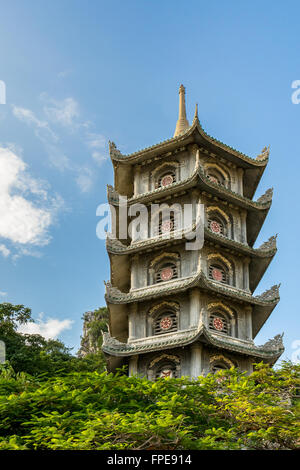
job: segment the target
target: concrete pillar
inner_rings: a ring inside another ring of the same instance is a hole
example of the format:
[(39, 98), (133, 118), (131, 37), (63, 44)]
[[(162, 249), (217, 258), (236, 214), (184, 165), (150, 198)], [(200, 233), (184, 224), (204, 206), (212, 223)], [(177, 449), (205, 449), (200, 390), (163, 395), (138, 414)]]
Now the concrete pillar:
[(128, 321), (129, 335), (129, 341), (135, 339), (136, 337), (136, 328), (137, 314), (137, 310), (138, 304), (136, 303), (132, 304), (131, 303)]
[(244, 259), (243, 266), (243, 288), (247, 290), (249, 290), (249, 271), (250, 257), (249, 259), (248, 257)]
[(147, 324), (146, 313), (145, 311), (140, 314), (141, 328), (141, 338), (145, 338), (147, 335)]
[(138, 355), (134, 355), (136, 356), (131, 356), (129, 360), (129, 376), (137, 375), (138, 373)]
[(240, 234), (241, 232), (241, 223), (240, 218), (237, 213), (233, 215), (233, 234), (232, 239), (239, 242), (241, 238)]
[(244, 172), (243, 168), (239, 168), (237, 169), (238, 183), (238, 190), (239, 194), (243, 196), (243, 178)]
[(140, 193), (140, 172), (141, 168), (140, 165), (136, 165), (134, 173), (134, 194), (135, 196)]
[(190, 292), (190, 327), (194, 327), (198, 326), (201, 309), (200, 296), (200, 292), (198, 288), (193, 288)]
[(231, 329), (231, 336), (236, 337), (237, 337), (237, 325), (235, 317), (232, 317), (230, 321)]
[(149, 315), (148, 315), (146, 320), (147, 322), (147, 327), (146, 336), (152, 336), (153, 334), (153, 326), (152, 328), (153, 322), (153, 318)]
[(138, 277), (139, 257), (137, 253), (136, 255), (132, 256), (131, 261), (131, 289), (134, 289), (138, 287)]
[(198, 343), (195, 343), (191, 345), (191, 351), (190, 372), (190, 376), (196, 378), (201, 375), (202, 369), (202, 344)]
[(193, 215), (192, 218), (192, 222), (193, 224), (196, 222), (196, 218), (200, 215), (197, 213), (197, 209), (198, 209), (197, 205), (199, 202), (199, 191), (198, 189), (194, 189), (193, 191), (192, 189), (192, 195), (191, 199)]
[[(153, 267), (149, 268), (148, 272), (149, 280), (147, 278), (147, 285), (150, 285), (154, 284), (155, 271)], [(149, 284), (148, 283), (149, 281)]]
[(252, 309), (250, 306), (246, 306), (245, 309), (245, 320), (246, 326), (245, 324), (246, 334), (246, 339), (251, 340), (253, 339), (252, 322)]
[(240, 239), (242, 243), (247, 243), (247, 213), (246, 211), (242, 211), (240, 216), (241, 220), (241, 235), (240, 233), (241, 238)]

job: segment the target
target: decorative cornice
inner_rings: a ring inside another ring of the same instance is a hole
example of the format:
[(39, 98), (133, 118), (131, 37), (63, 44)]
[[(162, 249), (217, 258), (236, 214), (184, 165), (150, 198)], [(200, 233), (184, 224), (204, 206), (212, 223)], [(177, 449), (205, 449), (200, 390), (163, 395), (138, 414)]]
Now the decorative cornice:
[[(188, 189), (198, 182), (204, 191), (209, 191), (212, 189), (222, 198), (228, 199), (235, 204), (250, 210), (257, 210), (264, 211), (269, 210), (272, 200), (273, 189), (268, 189), (256, 202), (231, 190), (217, 183), (212, 182), (205, 174), (203, 170), (199, 164), (195, 169), (191, 176), (181, 181), (178, 181), (165, 187), (161, 187), (145, 193), (139, 194), (128, 199), (126, 204), (131, 205), (137, 203), (149, 203), (158, 197), (165, 197), (177, 191)], [(108, 188), (108, 202), (114, 205), (118, 205), (120, 197), (113, 187), (109, 185)]]
[(247, 341), (238, 339), (233, 337), (227, 336), (209, 331), (201, 322), (197, 328), (193, 328), (186, 330), (180, 330), (174, 333), (133, 341), (129, 343), (123, 343), (112, 337), (107, 333), (103, 333), (103, 342), (102, 349), (106, 354), (118, 356), (128, 356), (162, 350), (185, 346), (194, 342), (202, 337), (207, 343), (212, 345), (232, 352), (236, 352), (263, 359), (271, 362), (275, 362), (284, 350), (282, 339), (282, 335), (278, 335), (261, 346), (254, 345), (253, 341)]
[(208, 279), (201, 270), (196, 275), (180, 279), (173, 281), (169, 281), (133, 290), (127, 293), (122, 292), (117, 288), (112, 286), (110, 282), (105, 283), (106, 287), (105, 297), (107, 302), (113, 304), (122, 304), (136, 302), (164, 296), (173, 295), (176, 293), (181, 292), (193, 287), (198, 286), (208, 290), (225, 296), (235, 300), (243, 301), (252, 305), (269, 306), (275, 306), (279, 301), (279, 285), (272, 288), (257, 296), (253, 296), (247, 291), (242, 290), (232, 286), (222, 284)]
[(172, 144), (181, 142), (191, 136), (195, 132), (197, 131), (203, 139), (212, 144), (220, 149), (229, 153), (235, 157), (249, 164), (253, 167), (259, 167), (266, 166), (269, 158), (269, 153), (263, 150), (259, 156), (255, 159), (252, 158), (214, 138), (205, 132), (200, 123), (196, 113), (192, 125), (188, 129), (179, 135), (133, 153), (132, 154), (124, 155), (119, 151), (113, 142), (109, 142), (109, 151), (112, 160), (130, 164), (135, 164), (140, 158), (145, 156), (152, 151), (156, 150), (161, 151), (161, 155), (163, 158), (163, 153), (166, 147), (170, 146)]
[(273, 189), (268, 189), (257, 201), (253, 201), (253, 200), (239, 194), (217, 183), (212, 182), (205, 174), (201, 166), (198, 171), (199, 176), (201, 181), (208, 187), (217, 189), (219, 193), (223, 196), (227, 197), (231, 196), (235, 200), (234, 202), (238, 203), (238, 200), (245, 207), (250, 209), (252, 208), (254, 209), (265, 210), (270, 208), (272, 201)]
[(205, 239), (209, 240), (228, 248), (233, 249), (252, 257), (261, 257), (259, 258), (273, 257), (277, 251), (276, 242), (277, 235), (270, 237), (268, 241), (264, 242), (262, 245), (257, 248), (253, 248), (248, 245), (226, 237), (225, 235), (219, 234), (213, 232), (207, 227), (204, 228)]
[[(176, 244), (190, 240), (190, 235), (195, 232), (195, 223), (192, 228), (186, 232), (182, 229), (170, 233), (164, 234), (134, 242), (129, 245), (123, 244), (119, 239), (110, 237), (107, 233), (106, 244), (107, 251), (112, 254), (123, 255), (137, 253), (149, 250), (150, 248), (168, 245)], [(253, 248), (248, 245), (226, 237), (225, 235), (213, 233), (208, 227), (204, 227), (204, 231), (205, 241), (213, 242), (216, 244), (221, 245), (231, 250), (235, 250), (251, 257), (268, 258), (272, 258), (275, 254), (277, 250), (276, 243), (277, 235), (271, 237), (258, 248)]]
[(163, 245), (170, 242), (180, 243), (182, 240), (187, 241), (191, 241), (193, 233), (194, 235), (200, 228), (200, 218), (194, 223), (193, 223), (191, 227), (185, 229), (181, 228), (165, 234), (157, 235), (157, 236), (133, 242), (129, 245), (124, 245), (119, 239), (111, 237), (111, 233), (107, 233), (106, 240), (106, 247), (108, 252), (114, 254), (130, 254), (137, 253), (141, 251), (146, 250), (154, 246), (158, 246)]

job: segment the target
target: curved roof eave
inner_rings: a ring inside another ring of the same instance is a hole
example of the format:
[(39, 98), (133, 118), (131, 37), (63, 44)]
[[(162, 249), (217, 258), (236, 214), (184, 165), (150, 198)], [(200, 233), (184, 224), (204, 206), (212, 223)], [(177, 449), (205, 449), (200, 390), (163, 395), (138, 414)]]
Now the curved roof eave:
[[(187, 178), (183, 180), (162, 188), (158, 188), (152, 191), (140, 194), (127, 199), (127, 204), (132, 205), (138, 203), (151, 203), (151, 201), (156, 200), (158, 196), (163, 196), (175, 193), (189, 188), (198, 183), (201, 189), (205, 191), (214, 191), (217, 197), (224, 198), (230, 202), (251, 211), (268, 211), (270, 208), (272, 203), (273, 189), (271, 188), (266, 191), (257, 201), (254, 201), (231, 190), (209, 180), (200, 167)], [(109, 203), (115, 206), (119, 206), (120, 195), (112, 186), (108, 186), (107, 193)]]
[(124, 293), (107, 282), (105, 297), (107, 303), (116, 304), (126, 304), (134, 302), (139, 302), (164, 295), (172, 295), (175, 293), (184, 291), (196, 286), (233, 299), (239, 301), (247, 303), (254, 306), (259, 306), (273, 309), (280, 299), (279, 294), (279, 285), (274, 286), (260, 295), (254, 296), (247, 292), (239, 289), (228, 286), (226, 287), (218, 283), (212, 281), (207, 278), (201, 270), (196, 275), (174, 281), (164, 283), (164, 285), (154, 285), (147, 288), (142, 288), (128, 293)]
[[(182, 238), (177, 240), (175, 231), (169, 238), (168, 234), (142, 240), (129, 245), (125, 245), (118, 239), (107, 236), (106, 241), (106, 248), (109, 254), (120, 256), (129, 254), (138, 253), (142, 251), (147, 251), (154, 246), (158, 248), (167, 244), (177, 243), (191, 239), (187, 236), (196, 230), (193, 228), (185, 235), (183, 231), (177, 231), (182, 233)], [(205, 240), (212, 242), (218, 245), (221, 245), (228, 249), (240, 252), (252, 258), (266, 259), (271, 261), (277, 252), (276, 243), (266, 242), (261, 246), (257, 248), (253, 248), (240, 242), (225, 237), (225, 236), (213, 233), (205, 226), (204, 231)]]
[(218, 140), (206, 133), (200, 123), (198, 118), (196, 116), (191, 126), (186, 131), (179, 135), (158, 143), (152, 146), (148, 147), (127, 155), (123, 155), (116, 147), (114, 143), (110, 142), (109, 145), (109, 151), (111, 160), (130, 164), (134, 164), (141, 160), (150, 158), (158, 152), (169, 152), (175, 144), (186, 144), (189, 137), (192, 137), (194, 132), (197, 133), (195, 137), (195, 142), (201, 143), (206, 143), (211, 145), (226, 153), (226, 154), (229, 159), (246, 168), (261, 168), (263, 170), (266, 166), (268, 162), (268, 156), (260, 159), (254, 159)]
[(207, 343), (226, 350), (258, 358), (264, 359), (273, 363), (278, 359), (284, 350), (283, 346), (278, 345), (278, 348), (269, 349), (264, 345), (260, 346), (256, 346), (253, 344), (244, 344), (241, 342), (233, 342), (231, 337), (230, 343), (223, 337), (216, 338), (203, 324), (193, 332), (188, 333), (185, 335), (175, 335), (166, 338), (160, 337), (155, 342), (141, 344), (127, 343), (123, 343), (110, 336), (109, 334), (105, 334), (102, 348), (105, 353), (114, 356), (129, 356), (142, 353), (146, 353), (186, 346), (193, 343), (202, 337)]

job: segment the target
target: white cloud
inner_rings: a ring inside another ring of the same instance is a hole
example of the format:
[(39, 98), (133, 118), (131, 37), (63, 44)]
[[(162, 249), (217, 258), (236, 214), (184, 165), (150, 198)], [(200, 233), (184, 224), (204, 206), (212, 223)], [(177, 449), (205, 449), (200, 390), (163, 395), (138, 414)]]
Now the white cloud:
[(4, 244), (0, 244), (0, 250), (1, 254), (5, 257), (8, 257), (10, 255), (10, 251)]
[(14, 116), (20, 120), (33, 128), (35, 134), (43, 144), (48, 155), (51, 165), (62, 171), (66, 169), (71, 169), (71, 163), (69, 158), (65, 154), (58, 146), (59, 138), (55, 132), (52, 129), (47, 121), (38, 119), (34, 113), (31, 110), (19, 107), (13, 105), (12, 108)]
[(91, 188), (93, 184), (93, 173), (91, 169), (89, 168), (82, 168), (77, 178), (76, 179), (77, 184), (82, 192), (84, 193), (88, 192)]
[(7, 293), (2, 291), (0, 291), (0, 297), (4, 297), (7, 296)]
[(48, 154), (51, 165), (60, 171), (68, 170), (72, 170), (72, 164), (68, 156), (57, 146), (50, 144), (46, 144), (45, 147)]
[(26, 324), (19, 326), (18, 331), (24, 334), (38, 334), (42, 336), (47, 339), (53, 339), (57, 338), (62, 331), (70, 329), (72, 325), (73, 321), (68, 319), (63, 320), (53, 319), (50, 318), (45, 321), (42, 320), (41, 315), (36, 323), (30, 322)]
[(93, 150), (92, 153), (92, 157), (95, 162), (100, 166), (104, 163), (103, 162), (107, 160), (107, 155), (105, 152), (106, 142), (106, 138), (102, 134), (92, 133), (87, 133), (86, 138), (86, 142), (87, 146)]
[(31, 110), (20, 107), (14, 106), (12, 108), (14, 116), (34, 129), (35, 134), (43, 144), (49, 158), (51, 165), (60, 171), (67, 171), (72, 174), (81, 192), (87, 193), (92, 187), (95, 180), (95, 173), (89, 168), (84, 167), (86, 163), (77, 163), (69, 158), (61, 147), (61, 140), (56, 132), (66, 129), (73, 134), (76, 130), (76, 138), (85, 146), (90, 149), (93, 164), (100, 166), (107, 160), (107, 155), (106, 148), (107, 142), (105, 136), (99, 133), (89, 131), (94, 124), (83, 120), (80, 115), (79, 103), (73, 98), (69, 97), (62, 100), (57, 100), (50, 97), (46, 93), (42, 93), (40, 97), (43, 103), (42, 113), (44, 118), (38, 118)]
[(87, 139), (87, 143), (90, 148), (100, 148), (104, 149), (106, 145), (106, 139), (102, 134), (92, 133), (87, 133), (86, 137)]
[(72, 72), (72, 70), (71, 69), (68, 69), (64, 70), (58, 73), (57, 76), (59, 78), (64, 78), (71, 74)]
[[(23, 160), (8, 148), (0, 147), (0, 237), (11, 243), (16, 247), (23, 250), (23, 254), (26, 254), (26, 246), (42, 246), (48, 244), (50, 240), (49, 229), (55, 220), (55, 216), (58, 210), (62, 205), (62, 199), (58, 196), (50, 198), (48, 194), (48, 188), (40, 181), (31, 177), (28, 173), (26, 164)], [(1, 243), (0, 250), (3, 256), (8, 256), (11, 250), (5, 245)]]
[(49, 126), (48, 122), (38, 119), (34, 113), (31, 110), (13, 105), (12, 108), (13, 114), (20, 120), (33, 127), (37, 136), (43, 141), (48, 141), (49, 139), (55, 142), (58, 142), (58, 137)]
[(98, 165), (102, 165), (103, 162), (107, 160), (107, 156), (102, 153), (98, 151), (94, 151), (93, 153), (92, 151), (92, 157), (94, 160)]
[(44, 112), (48, 119), (55, 124), (59, 124), (72, 130), (75, 130), (78, 126), (77, 118), (79, 118), (79, 105), (75, 99), (71, 97), (61, 100), (57, 100), (50, 98), (49, 99), (45, 93), (40, 96), (49, 104), (44, 106)]

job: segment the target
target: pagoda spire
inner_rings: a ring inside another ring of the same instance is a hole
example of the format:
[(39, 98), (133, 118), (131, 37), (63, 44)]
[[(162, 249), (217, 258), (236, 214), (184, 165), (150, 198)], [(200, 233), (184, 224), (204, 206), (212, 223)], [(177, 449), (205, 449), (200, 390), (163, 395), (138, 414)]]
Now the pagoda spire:
[(195, 120), (199, 120), (198, 115), (198, 105), (196, 102), (195, 109), (195, 115), (194, 113), (193, 123)]
[(181, 83), (179, 90), (179, 114), (177, 122), (175, 131), (174, 136), (175, 137), (182, 133), (190, 127), (188, 121), (186, 117), (185, 93), (185, 88)]

